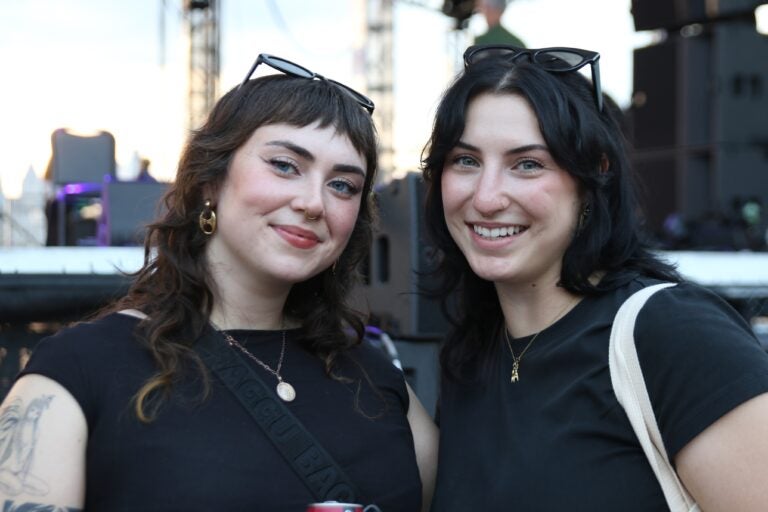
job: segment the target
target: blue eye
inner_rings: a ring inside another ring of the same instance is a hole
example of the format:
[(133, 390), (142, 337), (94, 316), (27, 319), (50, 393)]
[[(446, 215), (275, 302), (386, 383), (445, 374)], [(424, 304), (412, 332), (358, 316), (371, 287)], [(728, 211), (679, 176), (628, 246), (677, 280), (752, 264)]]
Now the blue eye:
[(341, 179), (330, 181), (329, 185), (333, 190), (344, 195), (351, 196), (355, 195), (359, 192), (359, 188), (347, 180)]
[(543, 168), (542, 164), (535, 160), (530, 159), (526, 159), (520, 161), (515, 164), (514, 168), (520, 170), (524, 172), (531, 172), (536, 171)]
[(298, 171), (296, 165), (291, 162), (279, 159), (272, 159), (268, 161), (278, 173), (288, 174), (289, 173), (297, 173)]
[(462, 155), (453, 159), (453, 163), (465, 167), (469, 167), (476, 166), (477, 162), (474, 158), (466, 155)]

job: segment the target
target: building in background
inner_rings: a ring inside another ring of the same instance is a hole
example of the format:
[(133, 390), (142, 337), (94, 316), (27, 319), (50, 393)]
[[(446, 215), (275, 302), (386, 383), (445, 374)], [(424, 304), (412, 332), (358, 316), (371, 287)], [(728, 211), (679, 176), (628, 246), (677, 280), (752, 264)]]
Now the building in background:
[(21, 196), (17, 199), (11, 199), (5, 198), (0, 188), (0, 240), (3, 246), (11, 246), (32, 247), (44, 245), (45, 235), (47, 225), (44, 212), (46, 193), (46, 183), (37, 176), (34, 170), (30, 167), (24, 177)]

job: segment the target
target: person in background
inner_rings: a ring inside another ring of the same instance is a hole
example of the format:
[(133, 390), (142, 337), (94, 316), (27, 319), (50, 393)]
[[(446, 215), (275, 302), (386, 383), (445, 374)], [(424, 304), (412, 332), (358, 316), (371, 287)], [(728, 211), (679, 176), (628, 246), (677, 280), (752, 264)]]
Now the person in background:
[(490, 44), (507, 44), (521, 48), (525, 47), (524, 43), (515, 35), (506, 29), (501, 23), (501, 19), (507, 7), (508, 0), (476, 0), (476, 8), (478, 12), (482, 14), (487, 24), (487, 31), (477, 36), (474, 41), (475, 45)]
[(140, 162), (139, 171), (136, 177), (136, 181), (140, 182), (151, 183), (156, 183), (157, 181), (152, 175), (149, 170), (151, 162), (148, 158), (141, 158)]
[[(439, 404), (440, 452), (433, 510), (441, 512), (523, 510), (634, 511), (667, 510), (665, 496), (611, 383), (608, 358), (609, 336), (618, 307), (634, 292), (660, 282), (678, 283), (655, 294), (640, 312), (634, 332), (641, 367), (667, 453), (686, 488), (704, 511), (768, 511), (768, 436), (768, 356), (743, 318), (715, 293), (681, 280), (676, 271), (650, 251), (642, 233), (627, 150), (616, 116), (601, 94), (597, 53), (584, 50), (470, 47), (465, 54), (465, 70), (442, 96), (422, 166), (427, 183), (426, 226), (439, 253), (440, 294), (453, 312), (454, 326), (441, 351), (442, 378)], [(592, 82), (576, 71), (590, 65)]]
[[(383, 512), (428, 510), (435, 472), (436, 428), (399, 371), (381, 352), (363, 343), (364, 317), (346, 302), (370, 243), (374, 215), (371, 191), (377, 169), (373, 103), (358, 92), (278, 57), (261, 53), (243, 82), (217, 102), (204, 125), (193, 133), (182, 154), (176, 178), (164, 200), (167, 212), (148, 228), (144, 262), (125, 297), (95, 319), (75, 325), (41, 341), (0, 408), (0, 498), (6, 510), (170, 511), (257, 510), (299, 512), (318, 499), (264, 432), (269, 431), (283, 441), (298, 440), (288, 449), (307, 448), (276, 404), (283, 403), (317, 442), (311, 450), (292, 452), (309, 482), (324, 492), (345, 472), (361, 503), (378, 505)], [(253, 386), (234, 393), (211, 367), (205, 351), (218, 354), (213, 361), (240, 361), (231, 376), (253, 371), (267, 391), (257, 411), (258, 418), (278, 418), (264, 431), (239, 401), (253, 402)], [(255, 69), (263, 63), (283, 73), (250, 79)], [(340, 473), (320, 464), (323, 448), (338, 465)]]

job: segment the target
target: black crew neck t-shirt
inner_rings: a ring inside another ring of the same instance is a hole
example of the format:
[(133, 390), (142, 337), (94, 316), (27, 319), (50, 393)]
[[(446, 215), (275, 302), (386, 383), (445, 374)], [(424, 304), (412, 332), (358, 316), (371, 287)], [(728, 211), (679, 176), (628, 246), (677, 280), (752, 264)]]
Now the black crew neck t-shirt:
[[(608, 342), (614, 315), (627, 296), (657, 280), (637, 279), (620, 289), (595, 297), (586, 297), (562, 319), (540, 333), (520, 362), (518, 383), (510, 383), (512, 357), (504, 339), (497, 340), (497, 357), (476, 380), (459, 382), (442, 377), (440, 405), (440, 446), (437, 488), (432, 510), (438, 512), (475, 510), (494, 511), (603, 511), (644, 512), (668, 509), (662, 492), (611, 385), (608, 362)], [(638, 356), (670, 460), (693, 438), (732, 408), (768, 390), (768, 357), (746, 323), (728, 304), (711, 292), (689, 283), (656, 292), (639, 314), (635, 329)], [(528, 336), (510, 341), (518, 355), (532, 338)]]

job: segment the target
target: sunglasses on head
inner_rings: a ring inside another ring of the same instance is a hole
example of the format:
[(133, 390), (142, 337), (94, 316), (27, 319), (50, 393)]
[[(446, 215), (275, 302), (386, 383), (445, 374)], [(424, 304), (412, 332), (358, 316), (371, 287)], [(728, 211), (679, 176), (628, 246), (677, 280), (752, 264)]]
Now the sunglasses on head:
[(603, 111), (603, 101), (600, 78), (599, 63), (600, 53), (575, 48), (559, 47), (536, 49), (528, 49), (502, 44), (488, 44), (468, 47), (463, 56), (465, 69), (488, 57), (504, 59), (511, 63), (524, 56), (528, 57), (531, 62), (550, 72), (557, 73), (577, 71), (589, 63), (591, 67), (593, 89), (598, 111)]
[(263, 63), (282, 73), (292, 76), (312, 80), (317, 79), (329, 82), (333, 84), (354, 100), (371, 114), (373, 113), (375, 106), (372, 100), (366, 96), (343, 84), (332, 79), (328, 79), (301, 66), (285, 59), (273, 55), (262, 53), (257, 58), (245, 78), (238, 87), (239, 89), (248, 82), (258, 66)]

